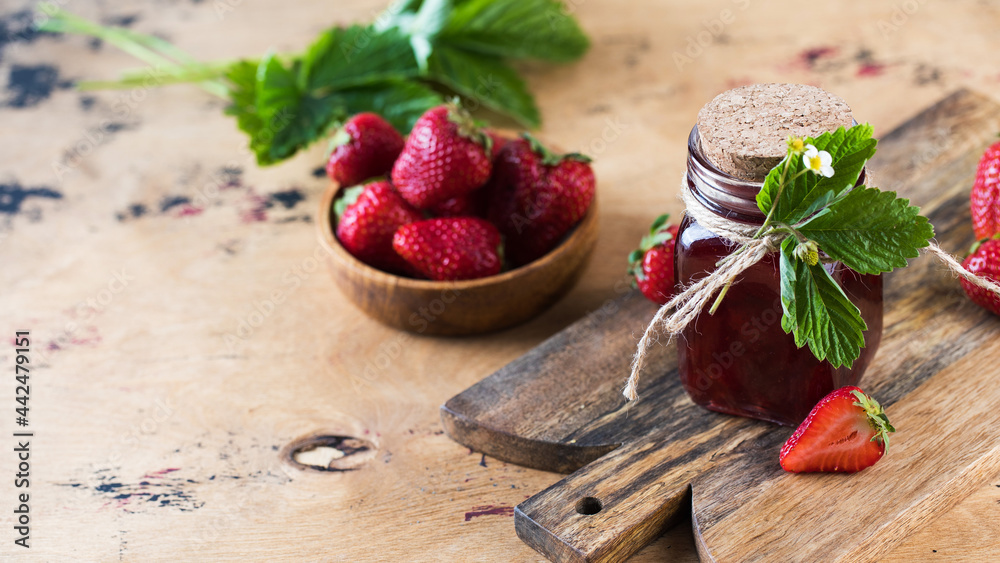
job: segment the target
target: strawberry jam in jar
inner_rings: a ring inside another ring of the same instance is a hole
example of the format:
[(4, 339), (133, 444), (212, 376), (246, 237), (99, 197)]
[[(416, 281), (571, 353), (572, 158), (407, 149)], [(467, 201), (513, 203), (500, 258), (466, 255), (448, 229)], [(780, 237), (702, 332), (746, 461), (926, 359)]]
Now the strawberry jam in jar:
[[(834, 389), (858, 383), (882, 340), (883, 286), (881, 275), (861, 275), (837, 262), (825, 266), (860, 312), (867, 326), (860, 357), (849, 367), (834, 368), (829, 362), (817, 360), (808, 347), (797, 348), (793, 336), (782, 329), (778, 254), (773, 252), (741, 274), (713, 315), (706, 308), (677, 338), (680, 380), (694, 403), (715, 411), (788, 425), (799, 425), (818, 401)], [(746, 86), (723, 93), (703, 108), (689, 137), (686, 181), (692, 196), (715, 215), (746, 225), (761, 226), (765, 218), (755, 200), (768, 171), (784, 158), (788, 136), (813, 137), (854, 121), (842, 99), (812, 86), (769, 84)], [(675, 252), (675, 270), (678, 284), (686, 286), (714, 271), (719, 260), (731, 254), (739, 246), (713, 233), (688, 215), (680, 225)]]

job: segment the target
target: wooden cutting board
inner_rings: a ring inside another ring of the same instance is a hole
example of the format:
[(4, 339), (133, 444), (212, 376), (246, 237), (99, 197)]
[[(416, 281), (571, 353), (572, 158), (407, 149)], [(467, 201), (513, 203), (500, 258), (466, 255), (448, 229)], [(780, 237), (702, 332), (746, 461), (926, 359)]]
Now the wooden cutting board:
[[(777, 461), (780, 447), (794, 429), (707, 411), (692, 404), (677, 381), (675, 345), (661, 345), (647, 365), (638, 403), (627, 407), (620, 393), (638, 337), (656, 310), (637, 293), (629, 291), (449, 401), (441, 409), (444, 428), (458, 442), (497, 458), (534, 468), (572, 474), (515, 507), (515, 529), (521, 539), (553, 561), (620, 561), (646, 545), (690, 508), (698, 552), (704, 561), (871, 561), (973, 491), (983, 479), (1000, 473), (1000, 320), (967, 301), (957, 280), (932, 258), (923, 256), (906, 269), (887, 275), (883, 343), (860, 385), (884, 404), (897, 429), (889, 455), (872, 468), (856, 475), (783, 473)], [(965, 89), (946, 98), (881, 138), (880, 150), (870, 166), (879, 188), (896, 190), (922, 208), (936, 228), (938, 242), (944, 249), (961, 255), (974, 240), (968, 216), (968, 196), (979, 154), (1000, 129), (1000, 105)]]

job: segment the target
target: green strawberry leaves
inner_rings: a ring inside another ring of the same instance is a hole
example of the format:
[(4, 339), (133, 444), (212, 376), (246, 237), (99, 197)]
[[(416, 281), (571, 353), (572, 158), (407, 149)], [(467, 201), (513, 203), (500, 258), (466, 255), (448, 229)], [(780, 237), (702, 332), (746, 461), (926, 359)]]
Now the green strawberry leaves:
[(356, 203), (360, 196), (366, 188), (366, 185), (361, 185), (357, 186), (353, 186), (344, 190), (340, 197), (336, 200), (333, 207), (333, 211), (338, 223), (343, 215), (347, 208)]
[(400, 131), (406, 132), (423, 112), (443, 102), (440, 96), (422, 84), (409, 80), (418, 74), (419, 70), (407, 38), (395, 30), (376, 33), (369, 27), (353, 26), (345, 29), (333, 29), (323, 33), (302, 58), (284, 61), (272, 52), (264, 56), (257, 65), (253, 87), (249, 80), (249, 62), (239, 62), (227, 76), (233, 83), (233, 103), (226, 112), (237, 117), (239, 127), (250, 135), (252, 148), (261, 166), (280, 162), (327, 134), (334, 124), (360, 111), (376, 111)]
[(857, 400), (853, 404), (863, 409), (868, 417), (869, 422), (875, 430), (875, 434), (870, 441), (878, 442), (884, 445), (885, 449), (884, 453), (888, 454), (889, 444), (889, 434), (897, 431), (890, 422), (881, 405), (873, 398), (858, 390), (852, 390), (851, 392)]
[(640, 247), (634, 250), (630, 253), (628, 258), (629, 264), (629, 274), (633, 276), (633, 285), (636, 280), (641, 280), (645, 279), (645, 273), (643, 272), (642, 265), (646, 252), (673, 239), (674, 235), (668, 229), (669, 214), (662, 214), (655, 219), (650, 228), (648, 234), (644, 235), (640, 243)]
[(535, 59), (556, 62), (569, 62), (581, 57), (589, 47), (589, 41), (574, 19), (569, 15), (562, 3), (554, 0), (472, 0), (458, 5), (447, 24), (440, 33), (440, 42), (451, 47), (489, 56), (514, 59)]
[[(877, 143), (870, 125), (865, 124), (791, 142), (785, 159), (769, 173), (757, 198), (758, 205), (767, 217), (759, 235), (781, 238), (779, 266), (781, 299), (783, 307), (782, 328), (793, 335), (798, 347), (808, 346), (817, 359), (829, 361), (834, 367), (849, 366), (859, 357), (867, 327), (858, 310), (830, 274), (837, 267), (829, 264), (837, 262), (861, 274), (881, 274), (907, 265), (907, 259), (916, 257), (934, 235), (933, 227), (908, 200), (872, 187), (856, 186), (867, 161), (874, 155)], [(807, 169), (802, 155), (809, 145), (832, 156), (833, 175), (827, 177)]]
[[(588, 38), (559, 0), (397, 0), (370, 25), (356, 25), (324, 31), (302, 54), (267, 54), (258, 61), (243, 60), (232, 63), (200, 63), (159, 38), (94, 23), (55, 9), (40, 29), (89, 35), (106, 40), (155, 67), (163, 84), (191, 82), (231, 102), (225, 111), (250, 138), (250, 146), (260, 165), (274, 164), (288, 158), (329, 133), (337, 123), (358, 112), (378, 112), (405, 135), (423, 112), (444, 102), (443, 94), (458, 94), (466, 98), (468, 108), (486, 107), (532, 129), (542, 122), (535, 101), (518, 72), (508, 63), (522, 58), (564, 63), (580, 58), (589, 47)], [(90, 83), (92, 87), (148, 86), (144, 73), (131, 72), (118, 82)]]
[(529, 127), (537, 127), (541, 122), (540, 114), (534, 100), (520, 76), (501, 59), (490, 55), (481, 55), (443, 45), (433, 51), (428, 61), (427, 73), (430, 78), (452, 89), (472, 101), (466, 105), (472, 107), (481, 105), (503, 114), (507, 114), (523, 125)]
[(907, 266), (907, 259), (918, 257), (919, 249), (928, 246), (930, 238), (934, 237), (934, 230), (927, 218), (919, 215), (919, 208), (909, 205), (909, 200), (897, 197), (895, 192), (884, 192), (874, 188), (857, 186), (835, 205), (831, 205), (798, 227), (799, 233), (816, 242), (829, 257), (840, 262), (859, 273), (876, 274)]
[(822, 263), (811, 265), (794, 257), (794, 251), (799, 243), (795, 236), (789, 236), (782, 242), (780, 254), (780, 292), (783, 309), (782, 328), (794, 335), (796, 346), (801, 347), (807, 344), (817, 359), (829, 361), (834, 367), (849, 366), (860, 356), (860, 351), (864, 344), (863, 332), (868, 329), (858, 309), (849, 299)]
[[(805, 171), (805, 166), (800, 155), (788, 156), (788, 170), (784, 169), (784, 161), (769, 173), (757, 198), (758, 206), (766, 215), (773, 210), (773, 221), (793, 224), (808, 216), (844, 190), (846, 186), (854, 186), (866, 162), (875, 154), (877, 142), (872, 136), (873, 128), (866, 123), (847, 129), (843, 127), (834, 132), (827, 132), (814, 139), (805, 139), (803, 143), (814, 145), (818, 150), (829, 152), (833, 160), (834, 175), (828, 178)], [(783, 174), (788, 180), (783, 190), (779, 190)]]

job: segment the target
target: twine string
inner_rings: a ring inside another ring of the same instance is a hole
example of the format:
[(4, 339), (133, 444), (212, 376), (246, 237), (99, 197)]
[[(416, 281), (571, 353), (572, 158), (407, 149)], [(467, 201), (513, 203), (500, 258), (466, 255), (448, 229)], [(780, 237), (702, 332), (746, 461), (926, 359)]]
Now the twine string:
[[(672, 340), (700, 315), (711, 298), (728, 284), (736, 284), (740, 274), (764, 258), (767, 254), (778, 250), (784, 234), (767, 235), (761, 238), (753, 238), (757, 228), (723, 218), (707, 208), (693, 195), (686, 181), (682, 182), (681, 197), (686, 205), (686, 213), (701, 225), (721, 237), (741, 246), (735, 253), (724, 259), (716, 270), (687, 287), (659, 309), (643, 333), (631, 364), (631, 372), (622, 393), (630, 401), (637, 401), (639, 379), (650, 349), (657, 344), (662, 334)], [(956, 275), (979, 287), (1000, 295), (1000, 285), (988, 279), (969, 272), (950, 254), (931, 241), (927, 247), (921, 249), (922, 253), (934, 255)]]

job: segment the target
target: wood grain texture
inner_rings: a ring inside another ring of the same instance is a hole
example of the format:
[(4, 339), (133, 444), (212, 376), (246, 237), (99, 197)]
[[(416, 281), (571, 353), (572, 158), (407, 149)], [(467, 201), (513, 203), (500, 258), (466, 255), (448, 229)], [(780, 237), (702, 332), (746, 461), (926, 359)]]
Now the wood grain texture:
[[(4, 0), (0, 16), (0, 148), (0, 365), (10, 367), (9, 334), (29, 327), (40, 345), (32, 388), (32, 548), (26, 555), (11, 550), (12, 417), (0, 419), (0, 560), (77, 561), (491, 561), (534, 563), (545, 560), (514, 534), (514, 506), (562, 478), (471, 452), (442, 434), (439, 405), (581, 318), (605, 315), (627, 288), (624, 260), (658, 214), (682, 210), (677, 194), (689, 131), (699, 108), (722, 90), (754, 81), (815, 84), (848, 99), (860, 121), (874, 123), (878, 137), (962, 85), (998, 98), (1000, 59), (982, 56), (1000, 23), (1000, 5), (975, 1), (923, 2), (901, 25), (887, 28), (900, 2), (829, 2), (810, 5), (812, 17), (824, 23), (805, 34), (788, 32), (801, 22), (801, 1), (737, 2), (730, 0), (567, 0), (594, 44), (580, 65), (521, 65), (545, 121), (538, 135), (567, 149), (592, 154), (599, 185), (601, 236), (580, 282), (552, 308), (517, 328), (480, 337), (432, 338), (394, 330), (367, 317), (339, 292), (327, 272), (313, 221), (327, 182), (322, 173), (324, 142), (278, 166), (257, 168), (223, 103), (190, 86), (81, 93), (67, 86), (70, 80), (111, 79), (138, 64), (105, 42), (30, 33), (32, 0)], [(387, 0), (230, 0), (163, 2), (73, 0), (62, 7), (94, 20), (129, 22), (131, 29), (167, 38), (202, 61), (258, 57), (270, 49), (301, 52), (324, 27), (373, 20)], [(983, 479), (969, 499), (937, 517), (883, 558), (890, 562), (999, 560), (1000, 477)], [(286, 447), (316, 433), (364, 439), (376, 448), (369, 461), (349, 471), (307, 473), (281, 460)], [(690, 522), (684, 518), (629, 561), (693, 563), (698, 560)], [(926, 137), (906, 168), (915, 174), (935, 173), (936, 156), (955, 139), (942, 129)], [(672, 62), (727, 8), (736, 19), (683, 69)], [(113, 294), (107, 284), (124, 271), (128, 287)], [(987, 139), (968, 139), (968, 151), (981, 150)], [(0, 405), (9, 410), (12, 389), (0, 393)]]
[(493, 332), (521, 324), (543, 312), (567, 293), (579, 279), (593, 254), (599, 232), (597, 201), (596, 197), (585, 215), (556, 248), (532, 263), (497, 275), (481, 279), (446, 282), (413, 279), (389, 274), (365, 264), (346, 251), (336, 238), (332, 207), (340, 191), (339, 186), (331, 184), (321, 197), (317, 217), (317, 235), (321, 245), (334, 258), (326, 262), (332, 277), (344, 296), (371, 317), (389, 326), (418, 334), (456, 336)]
[[(967, 496), (982, 480), (1000, 472), (1000, 413), (992, 407), (1000, 392), (980, 359), (993, 356), (1000, 331), (997, 320), (968, 302), (956, 281), (941, 272), (939, 264), (926, 258), (887, 276), (885, 327), (882, 348), (861, 384), (885, 405), (900, 430), (889, 459), (854, 477), (839, 475), (804, 476), (787, 474), (776, 464), (777, 452), (792, 430), (706, 411), (692, 404), (678, 383), (674, 346), (660, 346), (640, 387), (640, 402), (629, 409), (616, 391), (627, 373), (636, 337), (654, 310), (633, 293), (620, 297), (613, 311), (602, 318), (582, 320), (442, 406), (442, 418), (448, 434), (475, 450), (533, 467), (564, 472), (594, 461), (515, 508), (515, 526), (521, 539), (554, 561), (621, 561), (642, 548), (686, 507), (689, 487), (696, 542), (703, 561), (873, 560), (885, 554), (902, 539)], [(1000, 105), (963, 89), (920, 114), (881, 141), (883, 149), (871, 164), (877, 182), (894, 186), (920, 206), (935, 225), (940, 245), (958, 250), (969, 245), (967, 190), (978, 154), (962, 142), (981, 143), (1000, 126)], [(922, 138), (942, 129), (954, 137), (933, 161), (915, 170), (912, 159)], [(980, 398), (973, 407), (959, 407), (967, 395)]]

